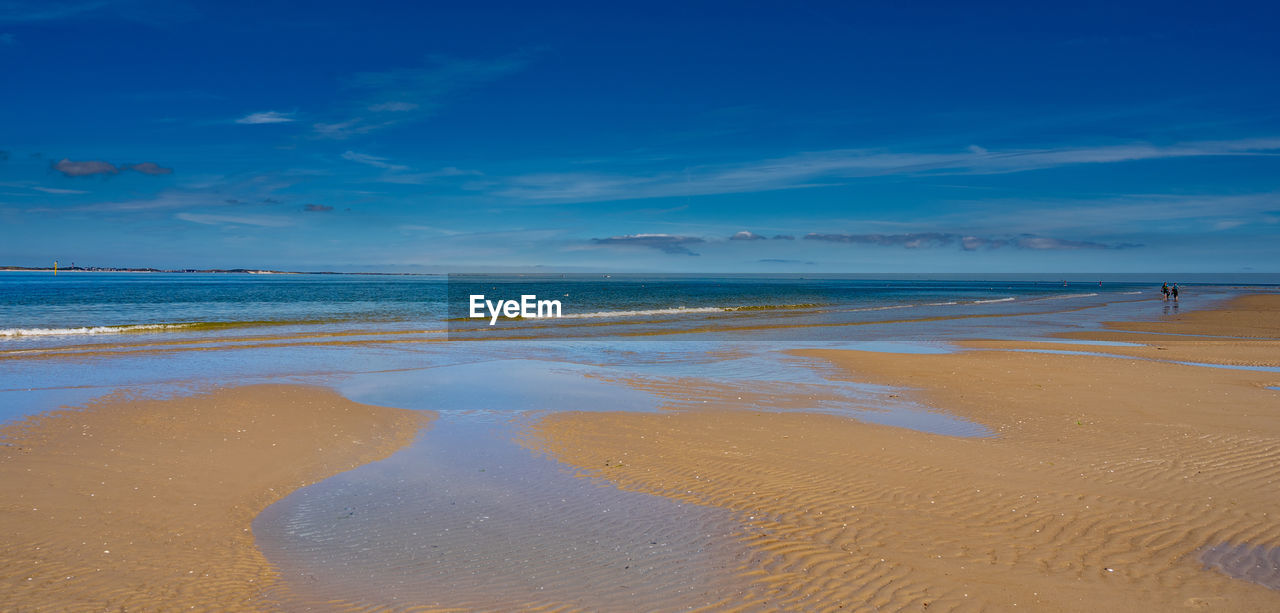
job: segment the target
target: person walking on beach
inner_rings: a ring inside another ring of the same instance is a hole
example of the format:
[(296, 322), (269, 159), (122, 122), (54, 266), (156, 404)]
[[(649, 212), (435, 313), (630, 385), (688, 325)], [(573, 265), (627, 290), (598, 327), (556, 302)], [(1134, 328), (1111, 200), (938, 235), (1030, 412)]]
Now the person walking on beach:
[(1179, 291), (1177, 283), (1175, 283), (1170, 290), (1170, 293), (1172, 297), (1174, 302), (1178, 302)]
[(1170, 289), (1168, 283), (1164, 282), (1161, 289), (1163, 301), (1167, 302), (1169, 298)]

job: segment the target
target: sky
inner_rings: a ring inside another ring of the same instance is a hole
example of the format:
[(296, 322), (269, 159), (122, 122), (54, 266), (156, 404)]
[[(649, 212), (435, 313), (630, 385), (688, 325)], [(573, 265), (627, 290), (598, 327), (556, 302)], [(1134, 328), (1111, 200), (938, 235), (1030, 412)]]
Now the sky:
[(782, 2), (507, 3), (80, 0), (0, 3), (0, 264), (362, 271), (478, 272), (491, 270), (792, 273), (999, 272), (1280, 272), (1280, 11), (1274, 3)]

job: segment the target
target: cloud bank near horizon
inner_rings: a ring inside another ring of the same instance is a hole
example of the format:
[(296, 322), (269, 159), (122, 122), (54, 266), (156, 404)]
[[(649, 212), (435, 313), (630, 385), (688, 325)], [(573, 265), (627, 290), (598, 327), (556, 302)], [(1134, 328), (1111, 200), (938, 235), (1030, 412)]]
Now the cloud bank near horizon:
[[(825, 243), (887, 247), (896, 247), (909, 250), (943, 248), (957, 246), (964, 251), (992, 250), (1006, 248), (1037, 251), (1118, 250), (1139, 248), (1144, 245), (1137, 243), (1108, 243), (1025, 234), (998, 237), (969, 235), (949, 232), (914, 232), (896, 234), (809, 233), (803, 236), (804, 240)], [(717, 243), (766, 241), (767, 237), (747, 231), (741, 231), (720, 241), (695, 236), (657, 233), (643, 233), (590, 239), (590, 244), (607, 247), (637, 247), (653, 249), (672, 255), (696, 256), (700, 254), (690, 250), (689, 245), (702, 245), (711, 246)], [(781, 262), (790, 260), (768, 258), (757, 261)], [(793, 237), (781, 235), (773, 240), (793, 240)]]

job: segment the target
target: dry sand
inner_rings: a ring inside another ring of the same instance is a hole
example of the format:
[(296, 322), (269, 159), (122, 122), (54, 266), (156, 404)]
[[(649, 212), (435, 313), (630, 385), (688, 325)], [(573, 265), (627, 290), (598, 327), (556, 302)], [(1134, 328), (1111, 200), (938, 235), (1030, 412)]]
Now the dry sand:
[(274, 572), (254, 544), (250, 523), (260, 511), (297, 488), (385, 456), (410, 442), (427, 419), (425, 413), (357, 404), (326, 389), (288, 385), (256, 385), (167, 400), (108, 397), (79, 410), (66, 410), (34, 417), (0, 430), (0, 483), (4, 484), (0, 513), (0, 611), (259, 610), (270, 606), (259, 599), (262, 589), (274, 581)]
[[(1042, 344), (980, 341), (982, 349), (943, 355), (901, 355), (848, 351), (804, 351), (846, 369), (849, 379), (902, 387), (926, 404), (987, 425), (997, 436), (970, 439), (933, 435), (821, 415), (724, 410), (689, 410), (656, 414), (563, 413), (548, 416), (533, 429), (528, 443), (623, 488), (732, 509), (750, 528), (745, 539), (759, 554), (741, 569), (756, 582), (741, 598), (745, 609), (786, 610), (1280, 611), (1280, 464), (1280, 390), (1280, 373), (1207, 368), (1125, 357), (1057, 355), (1004, 351)], [(1280, 364), (1274, 338), (1280, 335), (1280, 295), (1245, 297), (1218, 311), (1184, 314), (1164, 323), (1124, 325), (1124, 329), (1203, 336), (1177, 339), (1177, 359), (1196, 358), (1198, 346), (1222, 363)], [(1231, 578), (1203, 561), (1252, 570), (1254, 582)], [(1102, 351), (1169, 358), (1155, 346)], [(1165, 335), (1126, 335), (1124, 341), (1168, 344)], [(1100, 347), (1052, 347), (1096, 352)]]

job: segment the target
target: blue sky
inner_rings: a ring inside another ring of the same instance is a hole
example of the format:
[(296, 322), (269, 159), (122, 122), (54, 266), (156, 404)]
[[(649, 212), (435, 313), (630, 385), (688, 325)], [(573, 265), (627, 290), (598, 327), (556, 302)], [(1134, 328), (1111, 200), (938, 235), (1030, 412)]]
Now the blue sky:
[(498, 269), (733, 272), (1280, 272), (1280, 46), (1275, 5), (1256, 3), (808, 3), (803, 8), (775, 3), (475, 3), (475, 8), (441, 3), (53, 1), (0, 1), (0, 264), (198, 267), (459, 272)]

